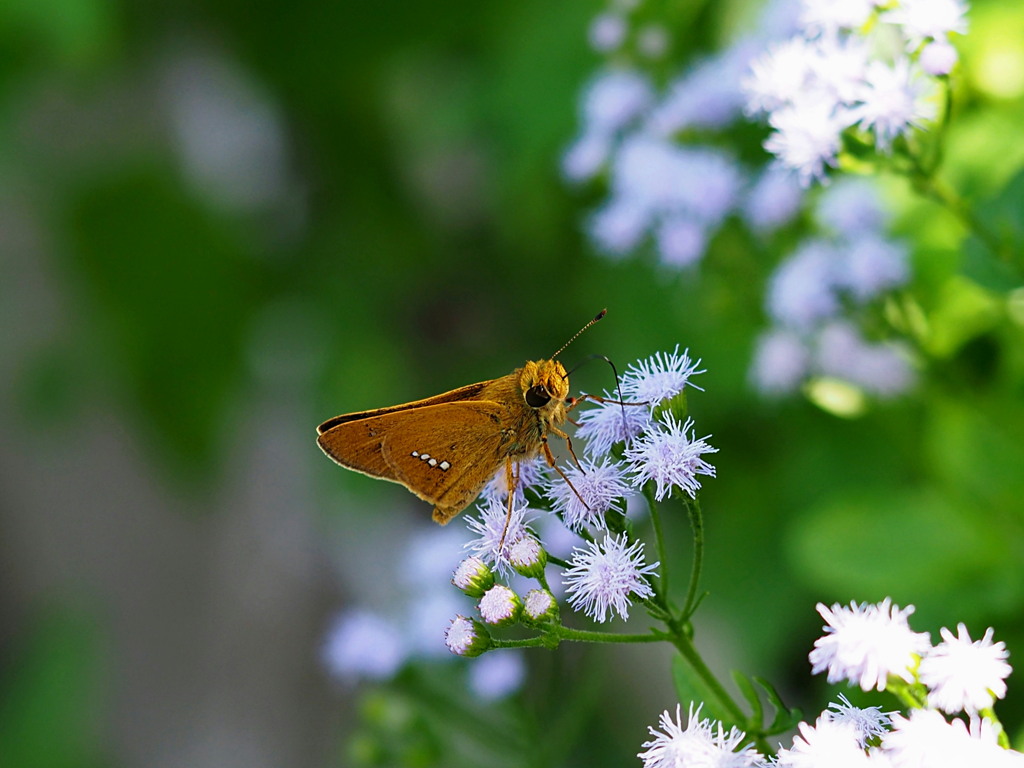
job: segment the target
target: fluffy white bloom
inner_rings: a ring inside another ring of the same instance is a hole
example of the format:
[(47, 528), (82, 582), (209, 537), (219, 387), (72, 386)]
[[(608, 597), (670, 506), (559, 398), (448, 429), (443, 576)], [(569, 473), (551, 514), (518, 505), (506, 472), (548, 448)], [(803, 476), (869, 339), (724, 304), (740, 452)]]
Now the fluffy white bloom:
[(868, 756), (860, 742), (857, 726), (853, 723), (834, 720), (825, 713), (812, 726), (802, 721), (798, 726), (799, 734), (794, 737), (792, 748), (779, 749), (777, 765), (782, 768), (869, 768)]
[(840, 703), (830, 703), (829, 709), (822, 713), (822, 717), (839, 724), (850, 724), (855, 728), (858, 744), (863, 748), (873, 739), (880, 738), (888, 732), (892, 713), (883, 713), (879, 707), (860, 708), (851, 704), (845, 695), (839, 694)]
[(885, 690), (890, 674), (911, 683), (915, 679), (911, 670), (917, 658), (930, 648), (928, 633), (915, 633), (908, 626), (907, 618), (914, 610), (913, 605), (901, 610), (887, 598), (877, 605), (851, 603), (848, 608), (835, 603), (831, 608), (819, 603), (817, 609), (826, 622), (825, 635), (817, 640), (809, 657), (814, 675), (826, 669), (828, 682), (848, 681), (858, 685), (864, 690)]
[(546, 590), (536, 589), (532, 589), (526, 595), (524, 599), (524, 611), (529, 618), (538, 621), (547, 616), (554, 616), (557, 612), (557, 606), (551, 593)]
[(624, 533), (619, 536), (607, 536), (602, 542), (588, 542), (584, 548), (575, 548), (563, 580), (570, 605), (599, 622), (604, 622), (612, 618), (613, 612), (626, 620), (632, 594), (641, 599), (652, 597), (653, 591), (644, 576), (654, 572), (659, 563), (644, 566), (643, 543), (638, 541), (628, 545), (628, 536)]
[(776, 155), (781, 165), (796, 172), (802, 184), (806, 187), (813, 181), (824, 177), (826, 166), (835, 166), (840, 145), (840, 133), (851, 122), (846, 114), (827, 101), (809, 99), (780, 108), (771, 114), (769, 122), (774, 131), (765, 141), (764, 146), (766, 150)]
[(608, 160), (612, 149), (612, 139), (606, 135), (595, 133), (585, 133), (578, 138), (566, 151), (562, 157), (561, 167), (564, 175), (570, 182), (578, 183), (586, 181), (597, 175)]
[(803, 0), (800, 16), (800, 20), (807, 34), (812, 37), (819, 35), (827, 36), (833, 35), (842, 30), (855, 30), (866, 24), (875, 9), (875, 0)]
[[(584, 458), (579, 468), (572, 464), (566, 467), (566, 474), (573, 487), (560, 478), (552, 480), (547, 486), (546, 494), (552, 502), (552, 510), (561, 513), (565, 524), (569, 529), (576, 531), (589, 526), (605, 528), (605, 513), (613, 509), (621, 511), (619, 501), (633, 492), (625, 476), (624, 470), (620, 464), (603, 457), (600, 463)], [(578, 497), (572, 487), (578, 492)]]
[(885, 12), (883, 20), (901, 26), (908, 43), (908, 50), (914, 50), (925, 40), (940, 40), (952, 33), (966, 34), (968, 27), (966, 18), (967, 4), (961, 0), (900, 0), (896, 7)]
[(478, 621), (458, 614), (451, 622), (445, 634), (445, 644), (453, 654), (466, 657), (478, 656), (489, 648), (490, 640), (485, 627)]
[(694, 499), (701, 486), (698, 475), (715, 477), (716, 469), (702, 458), (703, 454), (714, 453), (718, 450), (706, 442), (707, 436), (697, 439), (693, 430), (693, 420), (688, 418), (682, 426), (669, 411), (646, 433), (626, 447), (625, 457), (634, 476), (632, 482), (635, 487), (640, 488), (650, 480), (656, 483), (655, 496), (659, 501), (672, 494), (673, 487), (679, 487)]
[(799, 386), (808, 373), (810, 356), (807, 346), (798, 334), (789, 331), (777, 329), (762, 334), (758, 339), (751, 368), (751, 378), (755, 387), (765, 395), (780, 395), (794, 392)]
[(853, 122), (857, 122), (864, 130), (874, 130), (879, 150), (888, 151), (893, 139), (907, 131), (911, 126), (920, 127), (924, 121), (933, 120), (936, 114), (936, 105), (927, 99), (933, 89), (930, 81), (906, 58), (900, 58), (892, 65), (879, 61), (870, 61), (865, 72), (864, 85), (859, 96), (859, 105), (853, 108), (850, 114)]
[(516, 594), (508, 587), (502, 584), (494, 584), (479, 600), (478, 607), (481, 617), (485, 623), (493, 625), (501, 625), (513, 622), (518, 616), (522, 608), (521, 602)]
[(700, 705), (695, 709), (691, 703), (687, 722), (684, 726), (681, 715), (681, 707), (677, 705), (675, 717), (666, 709), (659, 718), (659, 729), (649, 726), (649, 732), (654, 738), (642, 745), (646, 750), (638, 754), (645, 768), (681, 768), (692, 766), (702, 768), (748, 768), (767, 764), (762, 756), (752, 747), (746, 747), (737, 752), (737, 748), (745, 738), (745, 733), (732, 726), (727, 732), (721, 722), (700, 718)]
[(959, 58), (956, 48), (946, 40), (939, 40), (928, 43), (922, 50), (919, 59), (919, 63), (923, 71), (929, 75), (938, 76), (948, 75), (956, 64)]
[(830, 98), (834, 104), (850, 105), (858, 99), (871, 55), (868, 40), (860, 36), (849, 36), (845, 37), (829, 36), (816, 41), (815, 56), (813, 63), (815, 77), (812, 87), (819, 94), (816, 98)]
[(920, 681), (929, 689), (928, 704), (950, 714), (963, 711), (972, 715), (993, 705), (995, 699), (1005, 697), (1007, 689), (1005, 679), (1013, 670), (1006, 660), (1009, 654), (1003, 642), (992, 643), (993, 630), (989, 627), (982, 639), (972, 642), (965, 624), (959, 623), (957, 636), (944, 627), (940, 631), (943, 641), (933, 648), (922, 660), (919, 670)]
[(770, 46), (765, 54), (754, 60), (750, 66), (750, 76), (743, 80), (743, 87), (748, 96), (748, 113), (766, 112), (770, 113), (791, 104), (805, 95), (815, 76), (813, 65), (817, 56), (817, 50), (814, 44), (801, 35)]
[(618, 395), (604, 391), (605, 399), (613, 402), (606, 402), (594, 407), (586, 408), (578, 417), (579, 426), (576, 432), (576, 436), (586, 441), (586, 453), (594, 457), (605, 456), (616, 443), (629, 441), (647, 429), (652, 421), (651, 410), (645, 406), (626, 406), (618, 404)]
[(398, 628), (382, 616), (371, 612), (360, 610), (341, 614), (328, 631), (322, 651), (322, 659), (330, 672), (343, 680), (352, 681), (362, 678), (381, 680), (391, 678), (406, 660), (407, 652)]
[(468, 542), (464, 546), (480, 559), (496, 568), (499, 572), (507, 576), (512, 572), (509, 556), (512, 545), (521, 538), (530, 535), (528, 528), (530, 509), (516, 500), (509, 518), (506, 500), (488, 499), (478, 505), (480, 512), (479, 518), (469, 518), (467, 525), (471, 532), (477, 534), (477, 538)]
[(659, 351), (655, 355), (631, 365), (622, 377), (621, 389), (626, 402), (643, 402), (652, 407), (679, 394), (687, 386), (704, 391), (690, 380), (694, 376), (705, 373), (705, 369), (698, 369), (701, 359), (691, 360), (688, 348), (680, 354), (678, 343), (672, 353), (663, 353)]
[(883, 738), (882, 748), (889, 757), (893, 768), (972, 768), (1006, 768), (1023, 765), (1024, 756), (998, 746), (996, 732), (990, 721), (972, 718), (969, 725), (959, 718), (949, 722), (936, 710), (914, 709), (907, 718), (899, 714), (893, 716), (893, 730)]

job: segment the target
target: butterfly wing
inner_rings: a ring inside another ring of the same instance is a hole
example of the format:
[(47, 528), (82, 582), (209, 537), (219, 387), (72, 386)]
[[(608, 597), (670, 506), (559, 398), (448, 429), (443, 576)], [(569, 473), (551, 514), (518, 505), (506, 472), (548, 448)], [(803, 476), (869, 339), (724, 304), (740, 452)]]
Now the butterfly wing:
[(417, 408), (380, 412), (354, 420), (335, 422), (319, 435), (318, 443), (327, 455), (341, 465), (368, 475), (402, 484), (420, 498), (433, 504), (435, 521), (444, 524), (472, 502), (504, 461), (502, 430), (503, 407), (492, 401), (463, 401), (424, 405)]

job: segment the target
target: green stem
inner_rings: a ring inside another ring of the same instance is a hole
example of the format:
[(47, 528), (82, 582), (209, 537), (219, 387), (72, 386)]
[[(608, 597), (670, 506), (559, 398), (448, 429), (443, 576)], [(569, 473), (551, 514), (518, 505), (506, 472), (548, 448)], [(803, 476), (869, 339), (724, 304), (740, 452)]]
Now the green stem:
[(560, 625), (548, 629), (544, 634), (529, 638), (508, 640), (493, 638), (493, 647), (498, 648), (545, 647), (554, 648), (562, 641), (575, 642), (614, 643), (643, 643), (660, 642), (664, 640), (663, 636), (651, 633), (645, 634), (627, 634), (574, 629)]
[(997, 741), (1000, 746), (1005, 749), (1011, 749), (1010, 741), (1005, 729), (997, 717), (993, 708), (989, 707), (981, 710), (980, 713), (983, 718), (987, 719), (996, 726), (997, 737)]
[(690, 500), (684, 500), (684, 504), (687, 510), (693, 533), (694, 549), (690, 580), (682, 613), (683, 620), (688, 620), (696, 608), (700, 577), (702, 570), (704, 550), (704, 535), (703, 518), (699, 501), (695, 498)]
[(664, 606), (668, 607), (668, 595), (669, 577), (668, 560), (664, 534), (652, 483), (646, 483), (642, 489), (649, 506), (660, 564), (658, 591), (661, 597), (661, 601)]

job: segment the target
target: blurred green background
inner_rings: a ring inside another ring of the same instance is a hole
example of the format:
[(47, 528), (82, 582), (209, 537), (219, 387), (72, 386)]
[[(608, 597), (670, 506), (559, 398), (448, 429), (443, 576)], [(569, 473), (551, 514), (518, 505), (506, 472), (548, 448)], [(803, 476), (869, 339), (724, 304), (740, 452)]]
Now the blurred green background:
[[(569, 191), (558, 175), (558, 157), (576, 130), (578, 91), (600, 62), (585, 40), (598, 5), (580, 0), (402, 3), (67, 0), (7, 0), (0, 7), (0, 476), (0, 767), (439, 765), (629, 765), (660, 711), (676, 705), (667, 650), (536, 650), (523, 693), (482, 710), (466, 698), (456, 664), (426, 664), (379, 688), (334, 684), (319, 661), (323, 633), (340, 608), (372, 602), (373, 580), (400, 573), (409, 533), (426, 529), (429, 510), (404, 490), (338, 470), (315, 448), (315, 424), (338, 413), (403, 402), (497, 375), (552, 352), (603, 306), (609, 317), (576, 342), (568, 359), (602, 352), (620, 366), (679, 343), (705, 362), (704, 392), (689, 398), (699, 434), (711, 433), (718, 473), (702, 495), (708, 530), (707, 590), (696, 629), (716, 669), (738, 668), (772, 679), (793, 702), (815, 712), (830, 693), (810, 675), (806, 655), (821, 626), (814, 602), (881, 599), (917, 605), (914, 628), (931, 631), (965, 621), (976, 638), (991, 624), (1016, 659), (1024, 650), (1024, 297), (1019, 280), (972, 269), (962, 258), (965, 234), (947, 213), (890, 184), (898, 233), (914, 245), (915, 281), (908, 298), (927, 330), (917, 391), (844, 420), (800, 399), (770, 403), (753, 394), (746, 374), (762, 315), (764, 278), (782, 254), (759, 246), (738, 226), (722, 230), (699, 271), (671, 274), (642, 259), (612, 263), (590, 254), (579, 229), (598, 192)], [(983, 209), (997, 208), (1024, 233), (1021, 197), (1005, 190), (1024, 160), (1024, 12), (1014, 0), (974, 3), (957, 124), (949, 135), (948, 176)], [(725, 40), (752, 10), (745, 1), (699, 5), (679, 33), (678, 63)], [(998, 708), (1012, 734), (1024, 720), (1019, 679), (1010, 677), (1010, 699)], [(574, 376), (574, 387), (591, 392), (610, 387), (608, 370), (593, 364)], [(684, 572), (688, 548), (684, 519), (668, 524)], [(760, 134), (750, 129), (737, 151), (756, 156)]]

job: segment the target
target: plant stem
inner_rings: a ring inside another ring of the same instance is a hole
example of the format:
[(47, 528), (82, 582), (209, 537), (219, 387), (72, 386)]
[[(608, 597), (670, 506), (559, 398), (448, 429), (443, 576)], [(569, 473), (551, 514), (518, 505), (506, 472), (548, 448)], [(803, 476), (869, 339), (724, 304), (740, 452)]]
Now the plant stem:
[(684, 504), (687, 510), (693, 533), (694, 549), (690, 580), (682, 613), (683, 620), (688, 620), (696, 608), (700, 577), (702, 570), (704, 546), (704, 534), (703, 519), (699, 501), (696, 499), (684, 500)]
[(493, 643), (495, 648), (547, 647), (554, 648), (562, 641), (577, 642), (616, 643), (643, 643), (660, 642), (664, 640), (663, 636), (654, 633), (644, 634), (627, 634), (574, 629), (559, 625), (546, 630), (543, 634), (530, 638), (505, 640), (494, 638)]
[(668, 560), (664, 534), (652, 483), (646, 483), (643, 488), (643, 492), (648, 504), (652, 522), (660, 564), (659, 579), (659, 590), (663, 606), (668, 608), (668, 591), (669, 579)]

